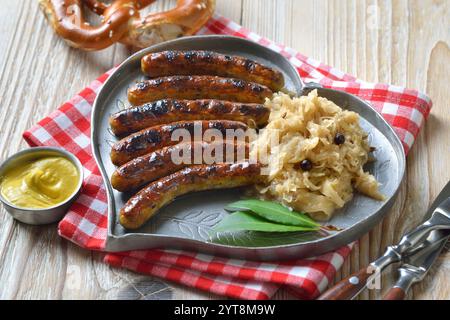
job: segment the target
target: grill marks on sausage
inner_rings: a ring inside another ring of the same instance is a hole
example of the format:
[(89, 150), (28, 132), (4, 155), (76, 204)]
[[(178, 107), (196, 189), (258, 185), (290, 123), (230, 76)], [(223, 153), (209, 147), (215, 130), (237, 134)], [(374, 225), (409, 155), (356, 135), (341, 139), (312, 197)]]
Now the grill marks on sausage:
[(162, 53), (167, 60), (167, 62), (171, 62), (175, 61), (175, 58), (176, 60), (178, 54), (177, 53), (176, 51), (166, 51)]
[(170, 106), (167, 100), (159, 100), (152, 104), (145, 105), (146, 111), (147, 112), (151, 112), (154, 116), (158, 116), (163, 115), (168, 113)]
[[(228, 78), (216, 76), (198, 76), (190, 75), (188, 76), (168, 76), (157, 78), (144, 80), (137, 83), (135, 87), (130, 89), (134, 90), (144, 92), (152, 87), (157, 87), (164, 83), (165, 84), (170, 84), (170, 86), (179, 89), (187, 88), (191, 87), (186, 85), (190, 82), (194, 83), (199, 82), (203, 80), (211, 80), (210, 85), (213, 85), (213, 87), (207, 85), (208, 88), (215, 89), (221, 89), (223, 85), (237, 89), (244, 89), (249, 86), (253, 91), (257, 88), (259, 92), (267, 91), (266, 87), (257, 83), (248, 82), (244, 80), (236, 78)], [(190, 86), (195, 87), (193, 84)]]
[(238, 56), (231, 56), (209, 51), (200, 51), (166, 51), (149, 54), (143, 57), (141, 61), (142, 71), (147, 75), (153, 78), (174, 75), (212, 75), (235, 78), (264, 85), (274, 91), (278, 91), (282, 89), (284, 85), (284, 81), (283, 74), (279, 71), (261, 64), (250, 59)]
[(237, 79), (232, 79), (231, 81), (233, 85), (237, 88), (244, 89), (246, 84), (244, 81)]
[(120, 210), (120, 222), (126, 229), (134, 229), (141, 226), (162, 207), (170, 203), (177, 197), (191, 192), (215, 189), (233, 188), (253, 184), (259, 181), (260, 177), (260, 165), (246, 162), (242, 163), (228, 164), (199, 165), (188, 167), (151, 183), (145, 187), (139, 192), (128, 200), (124, 207)]
[(176, 130), (181, 129), (187, 130), (192, 137), (194, 137), (195, 126), (198, 126), (202, 133), (209, 129), (216, 129), (220, 131), (225, 138), (227, 129), (237, 130), (246, 130), (249, 128), (244, 123), (236, 121), (220, 120), (203, 121), (197, 120), (192, 121), (181, 121), (152, 127), (142, 130), (122, 139), (113, 145), (111, 152), (111, 159), (114, 165), (121, 165), (133, 159), (170, 145), (178, 144), (178, 141), (172, 141), (172, 135)]
[(252, 72), (256, 67), (255, 63), (252, 60), (246, 59), (244, 62), (245, 69), (250, 72)]
[(199, 60), (210, 62), (212, 61), (213, 57), (215, 57), (213, 52), (207, 51), (188, 51), (184, 52), (176, 51), (177, 58), (179, 59), (184, 57), (184, 59), (188, 62), (193, 63)]
[[(219, 140), (221, 141), (207, 142), (201, 141), (185, 142), (178, 144), (165, 147), (136, 158), (124, 164), (115, 170), (111, 178), (111, 183), (114, 189), (124, 192), (135, 190), (145, 184), (187, 167), (194, 165), (196, 153), (212, 152), (211, 156), (216, 156), (214, 151), (220, 150), (221, 157), (216, 159), (213, 158), (215, 163), (223, 163), (225, 159), (226, 150), (234, 150), (234, 157), (233, 161), (243, 160), (238, 158), (238, 152), (243, 152), (242, 155), (248, 160), (249, 152), (248, 145), (244, 143), (239, 144), (233, 141)], [(182, 157), (176, 161), (173, 161), (174, 157)], [(237, 150), (241, 147), (241, 151)], [(181, 160), (189, 160), (187, 161), (179, 161)]]
[(234, 78), (226, 78), (215, 76), (200, 75), (194, 76), (168, 76), (154, 79), (144, 80), (129, 88), (128, 91), (128, 99), (132, 105), (138, 105), (162, 99), (172, 98), (175, 99), (218, 99), (249, 103), (264, 103), (265, 99), (271, 97), (273, 93), (268, 87), (256, 83)]
[(122, 110), (110, 117), (110, 125), (114, 134), (121, 136), (135, 132), (152, 126), (184, 120), (188, 121), (195, 120), (230, 120), (243, 122), (248, 124), (253, 122), (258, 126), (262, 126), (266, 124), (268, 120), (270, 112), (268, 108), (261, 104), (242, 103), (209, 99), (199, 100), (183, 100), (165, 99)]

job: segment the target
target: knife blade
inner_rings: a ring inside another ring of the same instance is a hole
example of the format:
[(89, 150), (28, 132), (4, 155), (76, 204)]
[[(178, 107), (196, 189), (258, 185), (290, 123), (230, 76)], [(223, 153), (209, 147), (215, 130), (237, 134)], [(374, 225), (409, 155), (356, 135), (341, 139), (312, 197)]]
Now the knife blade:
[[(433, 219), (433, 215), (440, 204), (449, 199), (449, 201), (446, 205), (450, 203), (450, 180), (433, 202), (424, 217), (423, 224), (404, 236), (397, 246), (391, 246), (387, 247), (386, 252), (379, 258), (366, 267), (352, 274), (329, 289), (318, 298), (320, 300), (339, 300), (352, 299), (360, 293), (374, 277), (378, 276), (389, 264), (400, 262), (405, 255), (414, 254), (424, 248), (423, 240), (428, 236), (436, 237), (436, 242), (450, 234), (450, 230), (440, 231), (430, 231), (437, 227), (426, 223)], [(438, 221), (433, 221), (440, 223), (447, 219), (447, 215), (442, 215), (440, 211), (436, 216)]]

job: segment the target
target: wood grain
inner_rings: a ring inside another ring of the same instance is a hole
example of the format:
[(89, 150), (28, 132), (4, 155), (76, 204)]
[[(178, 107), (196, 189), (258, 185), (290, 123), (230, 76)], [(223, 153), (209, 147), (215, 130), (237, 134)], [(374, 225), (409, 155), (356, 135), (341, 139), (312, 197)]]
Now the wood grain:
[[(382, 253), (386, 246), (398, 240), (402, 233), (419, 223), (427, 207), (450, 177), (450, 162), (448, 158), (450, 143), (449, 83), (450, 79), (450, 3), (444, 0), (232, 0), (218, 0), (217, 11), (261, 35), (292, 47), (309, 56), (369, 81), (386, 82), (418, 89), (428, 93), (434, 101), (433, 110), (407, 160), (407, 173), (397, 201), (387, 218), (361, 239), (358, 246), (336, 276), (336, 280), (360, 269)], [(129, 54), (127, 48), (118, 45), (98, 52), (87, 53), (70, 48), (53, 33), (38, 10), (36, 0), (3, 0), (0, 15), (0, 159), (26, 147), (21, 137), (22, 132), (85, 86), (95, 77), (121, 61)], [(201, 299), (218, 297), (170, 284), (169, 288), (144, 276), (109, 267), (101, 262), (101, 255), (83, 250), (59, 237), (54, 226), (34, 227), (14, 222), (1, 207), (0, 218), (0, 298), (85, 299), (147, 299), (158, 298)], [(446, 253), (441, 256), (429, 276), (409, 293), (408, 299), (450, 299), (450, 255)], [(157, 1), (150, 9), (156, 11), (173, 6), (174, 1)], [(380, 292), (372, 290), (361, 295), (361, 299), (377, 299), (382, 296)], [(392, 283), (396, 275), (391, 272), (382, 280), (385, 285)], [(274, 298), (281, 299), (291, 297), (281, 289)]]

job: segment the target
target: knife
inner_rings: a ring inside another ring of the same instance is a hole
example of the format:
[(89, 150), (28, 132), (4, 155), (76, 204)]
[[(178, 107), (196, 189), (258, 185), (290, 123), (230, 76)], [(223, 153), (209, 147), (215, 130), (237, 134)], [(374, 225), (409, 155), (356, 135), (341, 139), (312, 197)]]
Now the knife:
[[(352, 299), (363, 290), (389, 265), (393, 263), (399, 262), (409, 254), (415, 254), (424, 247), (424, 240), (433, 232), (435, 236), (442, 238), (449, 234), (450, 222), (450, 182), (448, 182), (433, 203), (427, 212), (424, 218), (425, 222), (404, 236), (401, 240), (398, 245), (389, 246), (383, 255), (368, 266), (362, 269), (339, 282), (320, 296), (318, 300), (345, 300)], [(436, 231), (434, 230), (447, 230), (445, 231)]]
[(425, 247), (420, 250), (416, 250), (417, 252), (405, 258), (401, 266), (398, 270), (399, 274), (399, 278), (392, 288), (387, 293), (383, 298), (383, 300), (403, 300), (406, 296), (407, 292), (412, 285), (417, 282), (422, 281), (436, 260), (447, 243), (450, 233), (447, 231), (432, 231), (426, 241)]

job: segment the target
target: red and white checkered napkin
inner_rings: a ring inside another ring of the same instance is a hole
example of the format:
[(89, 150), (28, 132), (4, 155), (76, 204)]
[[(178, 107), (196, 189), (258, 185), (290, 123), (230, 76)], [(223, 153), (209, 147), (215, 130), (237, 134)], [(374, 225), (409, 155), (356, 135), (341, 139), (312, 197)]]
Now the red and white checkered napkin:
[[(196, 253), (171, 250), (149, 250), (107, 254), (104, 260), (109, 264), (174, 281), (195, 288), (234, 298), (253, 299), (263, 299), (270, 298), (280, 286), (286, 286), (302, 298), (315, 298), (327, 285), (352, 248), (350, 244), (334, 252), (313, 258), (279, 263), (261, 263), (248, 261), (227, 259)], [(104, 250), (107, 230), (107, 201), (103, 182), (91, 153), (90, 138), (90, 112), (95, 97), (104, 82), (112, 71), (109, 71), (22, 135), (31, 146), (49, 145), (62, 147), (73, 153), (80, 159), (84, 166), (85, 181), (82, 193), (59, 225), (60, 235), (87, 249)], [(247, 30), (227, 19), (216, 15), (198, 34), (228, 34), (250, 39), (281, 53), (289, 59), (306, 82), (311, 81), (319, 82), (327, 87), (342, 90), (356, 95), (370, 102), (394, 128), (402, 141), (406, 152), (410, 149), (424, 120), (430, 112), (431, 102), (427, 96), (416, 91), (390, 85), (368, 83), (304, 56), (287, 47), (278, 45)]]

